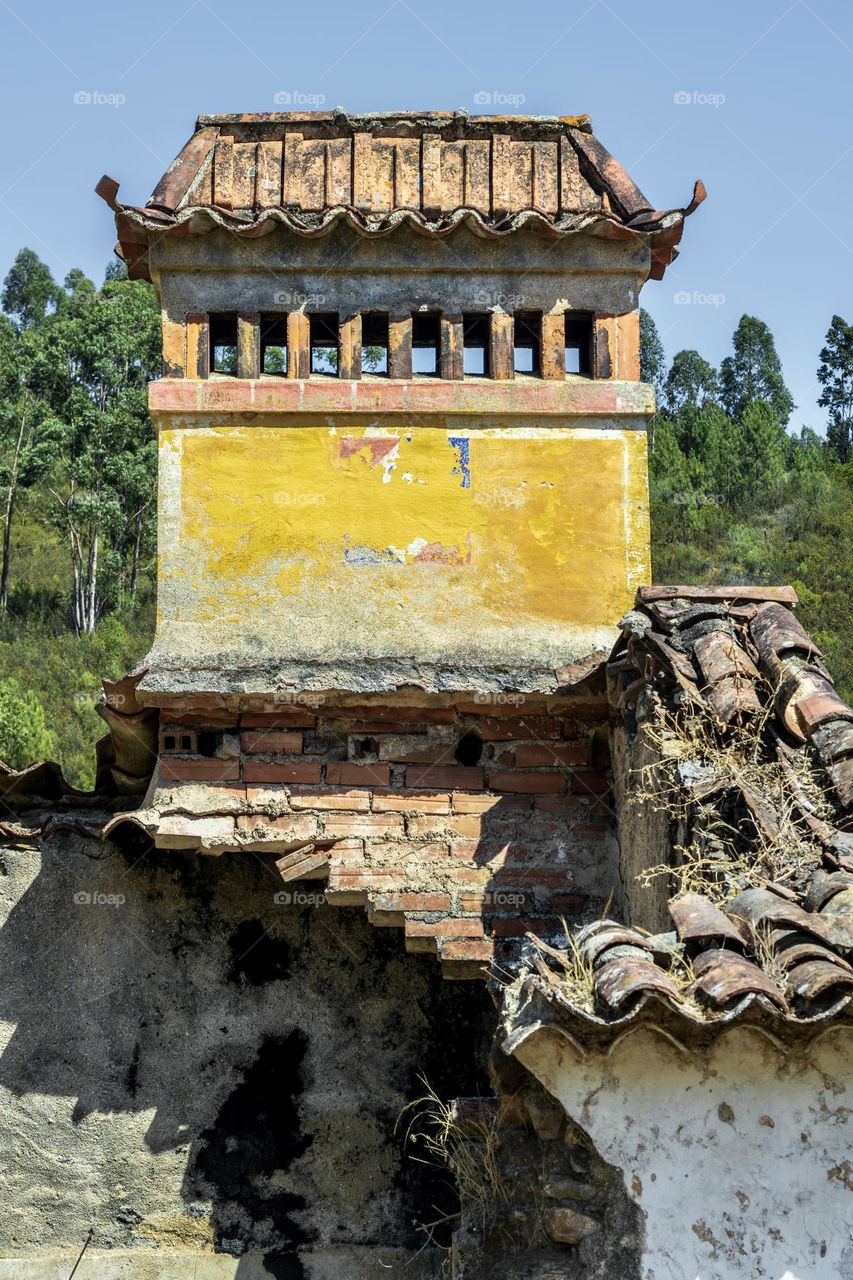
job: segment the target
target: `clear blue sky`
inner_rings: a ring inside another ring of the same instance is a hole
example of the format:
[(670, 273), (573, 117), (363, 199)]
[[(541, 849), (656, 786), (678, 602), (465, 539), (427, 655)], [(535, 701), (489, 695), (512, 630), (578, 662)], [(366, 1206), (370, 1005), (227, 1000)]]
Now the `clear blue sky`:
[(349, 110), (433, 109), (591, 115), (596, 132), (659, 209), (686, 204), (696, 176), (705, 179), (710, 199), (688, 223), (679, 260), (642, 294), (661, 331), (669, 357), (681, 347), (695, 347), (716, 364), (726, 354), (738, 316), (747, 311), (767, 320), (776, 336), (785, 374), (798, 405), (792, 424), (823, 428), (815, 372), (819, 348), (833, 312), (853, 321), (853, 115), (853, 4), (848, 0), (718, 0), (703, 4), (666, 0), (641, 5), (620, 0), (433, 0), (429, 7), (410, 0), (327, 0), (311, 3), (205, 0), (148, 0), (142, 5), (121, 5), (112, 0), (0, 0), (0, 86), (5, 118), (0, 185), (0, 275), (23, 244), (39, 252), (59, 277), (76, 264), (100, 281), (114, 241), (110, 215), (91, 189), (103, 171), (120, 179), (122, 200), (142, 204), (202, 112), (282, 110), (275, 96), (290, 94), (296, 105), (342, 106)]

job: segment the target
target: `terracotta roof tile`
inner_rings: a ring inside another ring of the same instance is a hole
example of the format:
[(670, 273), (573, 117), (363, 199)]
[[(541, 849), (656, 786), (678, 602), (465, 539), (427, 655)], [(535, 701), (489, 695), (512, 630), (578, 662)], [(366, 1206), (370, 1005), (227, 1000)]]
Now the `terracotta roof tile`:
[(96, 189), (115, 211), (122, 252), (136, 276), (147, 276), (147, 232), (193, 234), (217, 224), (248, 238), (267, 232), (277, 221), (303, 237), (323, 235), (343, 224), (364, 236), (382, 235), (407, 222), (424, 234), (441, 237), (463, 224), (487, 239), (507, 234), (527, 225), (552, 238), (581, 231), (608, 238), (646, 237), (652, 247), (652, 278), (659, 278), (675, 254), (685, 218), (706, 196), (699, 182), (687, 207), (657, 212), (621, 166), (593, 136), (588, 117), (470, 117), (465, 113), (402, 113), (362, 116), (341, 112), (199, 117), (195, 132), (165, 173), (145, 207), (123, 206), (117, 202), (118, 184), (105, 176)]

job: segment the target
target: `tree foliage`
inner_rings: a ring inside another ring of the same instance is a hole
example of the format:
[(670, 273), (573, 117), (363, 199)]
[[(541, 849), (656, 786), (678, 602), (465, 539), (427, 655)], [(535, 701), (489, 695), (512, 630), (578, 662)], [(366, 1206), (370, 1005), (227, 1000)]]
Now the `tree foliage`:
[(744, 315), (740, 320), (733, 336), (733, 353), (722, 361), (720, 369), (720, 399), (723, 406), (732, 418), (738, 419), (753, 400), (763, 400), (769, 403), (779, 423), (786, 426), (794, 409), (793, 399), (783, 380), (780, 360), (775, 347), (775, 340), (767, 325), (756, 317)]
[(849, 461), (853, 452), (853, 327), (835, 314), (828, 330), (824, 346), (820, 352), (817, 376), (822, 388), (818, 403), (828, 410), (828, 442), (837, 460), (844, 463)]

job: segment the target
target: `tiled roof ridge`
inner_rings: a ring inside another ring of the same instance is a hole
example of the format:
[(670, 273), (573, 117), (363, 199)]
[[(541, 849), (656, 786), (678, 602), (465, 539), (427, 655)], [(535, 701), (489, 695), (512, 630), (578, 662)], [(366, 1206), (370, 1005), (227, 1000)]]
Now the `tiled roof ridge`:
[(147, 232), (194, 234), (218, 225), (240, 236), (255, 237), (280, 225), (303, 237), (325, 235), (342, 225), (362, 236), (381, 236), (407, 224), (425, 236), (443, 237), (463, 225), (482, 238), (498, 238), (527, 227), (556, 239), (581, 232), (611, 238), (646, 238), (653, 249), (651, 275), (658, 279), (675, 255), (685, 219), (705, 198), (704, 185), (697, 181), (690, 202), (682, 208), (657, 211), (617, 160), (596, 140), (586, 117), (470, 117), (457, 113), (355, 116), (336, 112), (200, 117), (196, 130), (166, 171), (145, 207), (119, 204), (117, 181), (104, 176), (95, 188), (114, 211), (123, 255), (139, 277), (147, 278)]

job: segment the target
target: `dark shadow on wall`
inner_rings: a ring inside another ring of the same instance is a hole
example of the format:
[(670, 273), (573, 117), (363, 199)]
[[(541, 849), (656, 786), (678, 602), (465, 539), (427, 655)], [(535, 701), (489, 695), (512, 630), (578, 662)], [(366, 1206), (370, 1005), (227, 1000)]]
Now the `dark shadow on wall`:
[[(288, 1280), (301, 1277), (300, 1248), (332, 1246), (418, 1249), (422, 1242), (412, 1223), (424, 1219), (436, 1191), (431, 1174), (409, 1169), (395, 1127), (401, 1107), (421, 1090), (422, 1073), (450, 1096), (488, 1090), (483, 1072), (494, 1012), (482, 983), (445, 983), (433, 958), (405, 955), (401, 930), (374, 930), (362, 910), (276, 905), (280, 880), (267, 861), (243, 854), (218, 858), (96, 843), (61, 833), (43, 849), (0, 849), (0, 892), (15, 903), (0, 934), (0, 1019), (16, 1027), (0, 1060), (0, 1085), (12, 1095), (0, 1118), (0, 1138), (11, 1176), (23, 1188), (39, 1183), (56, 1188), (56, 1205), (17, 1247), (78, 1245), (93, 1219), (103, 1247), (151, 1246), (150, 1223), (171, 1214), (188, 1241), (242, 1257), (237, 1274), (255, 1280), (260, 1251), (268, 1274)], [(45, 1095), (44, 1114), (50, 1116), (48, 1154), (23, 1148), (13, 1137), (33, 1108), (26, 1095)]]

